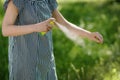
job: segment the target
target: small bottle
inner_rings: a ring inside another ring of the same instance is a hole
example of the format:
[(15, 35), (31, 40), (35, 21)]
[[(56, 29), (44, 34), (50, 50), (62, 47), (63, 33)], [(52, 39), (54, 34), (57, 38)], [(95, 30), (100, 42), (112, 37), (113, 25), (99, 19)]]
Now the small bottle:
[[(47, 32), (40, 32), (40, 33), (43, 37), (46, 33)], [(53, 26), (54, 26), (54, 22), (52, 20), (49, 24)]]

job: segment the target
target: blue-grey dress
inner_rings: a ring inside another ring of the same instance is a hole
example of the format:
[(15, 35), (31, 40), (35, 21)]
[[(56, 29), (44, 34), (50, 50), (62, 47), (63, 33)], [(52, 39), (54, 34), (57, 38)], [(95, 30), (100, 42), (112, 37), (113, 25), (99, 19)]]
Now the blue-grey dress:
[[(9, 57), (9, 80), (57, 80), (57, 78), (55, 64), (53, 52), (52, 35), (52, 31), (49, 31), (46, 35), (42, 36), (42, 35), (36, 32), (36, 33), (27, 34), (27, 35), (9, 37), (9, 51), (8, 49)], [(25, 25), (38, 23), (43, 21), (46, 20), (52, 16), (52, 12), (57, 8), (57, 5), (56, 0), (12, 0), (14, 4), (18, 9), (19, 14), (15, 23), (15, 25)], [(9, 0), (6, 0), (4, 6), (6, 10)]]

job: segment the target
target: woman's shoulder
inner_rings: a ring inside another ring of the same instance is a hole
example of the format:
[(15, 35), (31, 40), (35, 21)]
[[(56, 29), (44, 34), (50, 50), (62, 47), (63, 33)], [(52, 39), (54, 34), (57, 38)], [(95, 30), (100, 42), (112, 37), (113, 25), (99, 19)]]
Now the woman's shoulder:
[(6, 10), (10, 1), (14, 2), (13, 3), (17, 8), (19, 12), (21, 11), (24, 6), (26, 0), (5, 0), (5, 1), (3, 6), (5, 10)]

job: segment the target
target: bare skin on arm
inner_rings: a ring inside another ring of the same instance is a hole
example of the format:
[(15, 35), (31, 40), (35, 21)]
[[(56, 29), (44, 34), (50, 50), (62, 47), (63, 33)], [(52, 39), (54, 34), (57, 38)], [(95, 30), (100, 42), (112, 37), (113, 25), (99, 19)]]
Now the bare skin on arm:
[(74, 33), (75, 31), (77, 35), (78, 33), (81, 37), (85, 37), (98, 43), (103, 43), (103, 39), (102, 35), (98, 32), (91, 32), (81, 28), (67, 21), (57, 9), (53, 11), (53, 16), (59, 24), (63, 25), (64, 26), (72, 32), (73, 31)]
[(52, 18), (51, 18), (45, 21), (39, 23), (28, 25), (14, 25), (18, 15), (18, 11), (17, 7), (13, 4), (12, 0), (9, 2), (9, 3), (4, 17), (2, 27), (2, 32), (3, 36), (18, 36), (27, 34), (35, 32), (47, 32), (48, 31), (53, 27), (49, 25), (50, 20), (51, 21), (54, 21), (56, 19)]
[(55, 21), (56, 18), (56, 21), (62, 25), (66, 26), (66, 28), (77, 33), (78, 34), (83, 37), (86, 37), (91, 40), (95, 41), (99, 43), (103, 43), (103, 38), (101, 34), (97, 32), (91, 32), (76, 26), (76, 25), (73, 24), (67, 21), (61, 14), (57, 9), (53, 11), (53, 17), (55, 18), (50, 18), (47, 20), (39, 23), (28, 25), (15, 25), (15, 22), (17, 18), (18, 14), (18, 10), (16, 6), (14, 5), (12, 1), (10, 1), (7, 8), (4, 18), (2, 26), (2, 30), (3, 36), (18, 36), (28, 34), (35, 32), (47, 32), (52, 29), (52, 26), (48, 24), (52, 21)]

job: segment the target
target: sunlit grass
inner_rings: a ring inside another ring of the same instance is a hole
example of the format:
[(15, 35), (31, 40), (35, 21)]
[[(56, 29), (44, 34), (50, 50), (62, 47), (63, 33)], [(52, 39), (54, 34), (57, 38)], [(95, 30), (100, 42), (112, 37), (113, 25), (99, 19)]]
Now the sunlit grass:
[(75, 3), (73, 2), (104, 2), (108, 0), (57, 0), (59, 3), (63, 3), (67, 2), (67, 3), (71, 2)]

